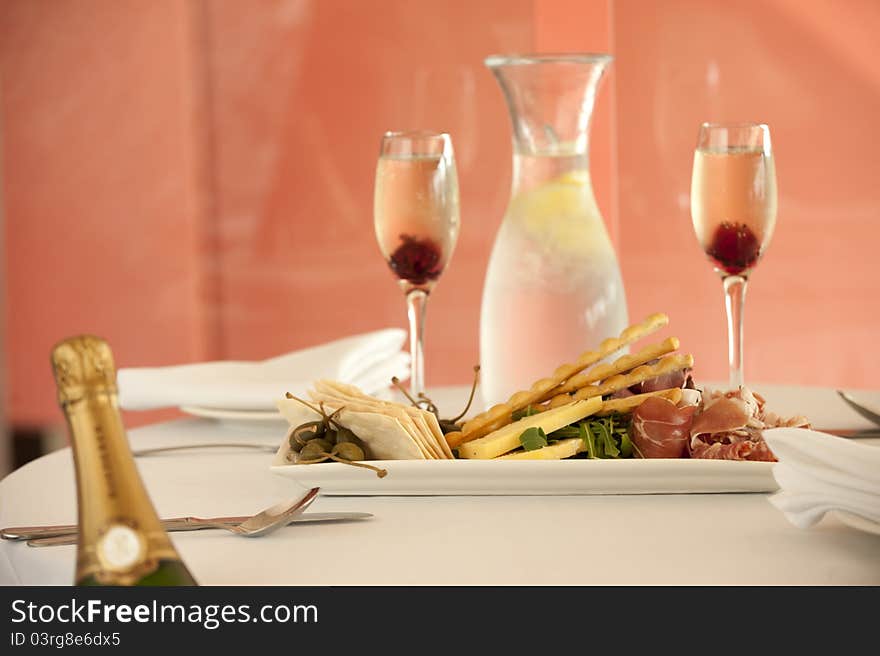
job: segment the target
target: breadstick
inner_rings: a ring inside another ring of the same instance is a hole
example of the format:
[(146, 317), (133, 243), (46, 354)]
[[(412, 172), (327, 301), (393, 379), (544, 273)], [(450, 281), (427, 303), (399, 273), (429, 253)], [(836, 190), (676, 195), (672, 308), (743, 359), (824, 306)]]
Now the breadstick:
[(445, 434), (445, 439), (450, 449), (454, 449), (462, 443), (463, 443), (464, 439), (463, 435), (461, 431), (452, 431)]
[(654, 365), (643, 365), (623, 374), (613, 376), (605, 380), (600, 385), (589, 385), (577, 390), (576, 394), (556, 397), (550, 404), (550, 408), (556, 407), (578, 400), (608, 395), (649, 379), (675, 371), (692, 367), (693, 363), (693, 355), (670, 355), (663, 358)]
[(679, 340), (673, 336), (659, 343), (646, 346), (641, 350), (634, 354), (623, 355), (612, 363), (600, 364), (582, 373), (569, 378), (566, 382), (548, 393), (542, 401), (551, 399), (561, 394), (569, 394), (585, 386), (631, 370), (639, 366), (679, 349)]
[(640, 405), (649, 397), (655, 396), (665, 398), (673, 403), (677, 405), (680, 401), (682, 396), (682, 390), (679, 388), (672, 388), (657, 391), (644, 393), (623, 398), (608, 400), (604, 402), (602, 407), (596, 414), (596, 416), (603, 416), (616, 413), (625, 414), (633, 410)]
[[(682, 397), (682, 392), (681, 388), (670, 388), (656, 391), (637, 394), (627, 397), (606, 400), (600, 410), (596, 412), (596, 416), (603, 416), (608, 414), (617, 413), (624, 414), (632, 410), (649, 397), (654, 396), (665, 398), (676, 404), (679, 403)], [(573, 396), (567, 396), (567, 403), (557, 403), (553, 406), (552, 401), (541, 405), (533, 406), (534, 414), (538, 414), (550, 409), (571, 403), (574, 398)]]
[(446, 434), (447, 443), (453, 449), (462, 443), (485, 435), (503, 425), (510, 422), (512, 413), (536, 403), (549, 392), (571, 377), (631, 343), (651, 334), (668, 324), (668, 316), (661, 313), (649, 315), (643, 322), (628, 327), (622, 331), (618, 337), (603, 340), (596, 351), (586, 351), (573, 363), (560, 365), (551, 377), (538, 380), (529, 389), (514, 393), (506, 403), (498, 404), (468, 421), (464, 424), (461, 431)]

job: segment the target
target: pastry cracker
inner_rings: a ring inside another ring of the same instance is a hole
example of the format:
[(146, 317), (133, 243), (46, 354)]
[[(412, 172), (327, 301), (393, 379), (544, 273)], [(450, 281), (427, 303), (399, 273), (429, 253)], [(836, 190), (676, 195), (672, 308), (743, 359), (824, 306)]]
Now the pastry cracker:
[(422, 439), (432, 454), (434, 459), (444, 459), (444, 455), (439, 446), (435, 441), (433, 436), (423, 416), (417, 415), (410, 415)]
[(410, 405), (404, 405), (389, 401), (380, 400), (365, 394), (356, 387), (337, 382), (332, 382), (328, 384), (334, 386), (342, 392), (346, 392), (364, 400), (374, 402), (384, 409), (390, 406), (401, 409), (409, 415), (419, 430), (426, 445), (438, 459), (453, 459), (454, 457), (445, 440), (437, 418), (432, 412)]
[[(412, 439), (410, 435), (396, 419), (390, 416), (373, 413), (355, 412), (344, 408), (336, 418), (341, 425), (351, 430), (364, 442), (373, 457), (380, 460), (403, 459), (425, 459), (421, 449)], [(278, 409), (293, 428), (309, 421), (315, 421), (321, 418), (319, 414), (295, 399), (280, 399), (277, 403)], [(282, 448), (289, 450), (286, 438)]]
[(454, 459), (454, 455), (446, 440), (436, 416), (431, 412), (424, 411), (423, 415), (430, 431), (441, 450), (445, 459)]
[(435, 416), (426, 410), (389, 401), (380, 400), (365, 394), (357, 387), (335, 381), (321, 380), (314, 383), (314, 391), (311, 395), (314, 400), (338, 406), (343, 405), (353, 410), (365, 410), (394, 417), (398, 420), (422, 449), (427, 459), (452, 459), (453, 455), (443, 439), (441, 430)]
[(400, 407), (382, 402), (362, 394), (357, 388), (328, 381), (317, 381), (309, 395), (313, 402), (318, 403), (322, 402), (332, 410), (343, 406), (348, 410), (360, 412), (371, 412), (381, 416), (388, 416), (397, 420), (412, 439), (419, 447), (425, 459), (437, 459), (436, 453), (429, 448), (423, 436), (410, 415)]

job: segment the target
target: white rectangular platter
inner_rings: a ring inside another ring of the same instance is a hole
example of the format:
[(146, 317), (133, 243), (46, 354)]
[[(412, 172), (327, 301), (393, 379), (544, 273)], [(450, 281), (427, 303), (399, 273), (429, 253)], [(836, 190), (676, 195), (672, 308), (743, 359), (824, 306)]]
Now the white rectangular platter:
[(324, 495), (376, 496), (421, 495), (578, 495), (601, 494), (667, 494), (757, 492), (771, 492), (779, 489), (772, 473), (773, 463), (686, 459), (640, 459), (604, 460), (576, 459), (548, 461), (448, 460), (412, 460), (370, 461), (370, 464), (388, 470), (382, 479), (372, 470), (338, 463), (322, 463), (302, 465), (285, 464), (277, 458), (271, 467), (273, 474), (286, 477), (307, 488), (318, 486)]

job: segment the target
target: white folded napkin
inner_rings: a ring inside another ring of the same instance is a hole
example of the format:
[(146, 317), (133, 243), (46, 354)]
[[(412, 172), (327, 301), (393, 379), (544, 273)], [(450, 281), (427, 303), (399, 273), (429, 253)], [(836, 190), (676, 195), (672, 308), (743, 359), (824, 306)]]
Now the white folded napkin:
[(402, 329), (391, 328), (349, 337), (259, 362), (220, 361), (152, 368), (121, 368), (118, 372), (118, 380), (120, 404), (124, 409), (137, 410), (174, 406), (193, 406), (230, 410), (256, 410), (277, 411), (275, 402), (287, 392), (302, 397), (315, 379), (328, 378), (356, 385), (368, 394), (375, 394), (389, 387), (392, 376), (405, 380), (409, 375), (409, 354), (401, 351), (407, 333)]
[(778, 460), (773, 467), (773, 474), (781, 489), (769, 498), (770, 502), (782, 511), (793, 524), (801, 528), (812, 526), (829, 511), (843, 510), (880, 523), (880, 447), (801, 428), (778, 428), (764, 431), (764, 438)]

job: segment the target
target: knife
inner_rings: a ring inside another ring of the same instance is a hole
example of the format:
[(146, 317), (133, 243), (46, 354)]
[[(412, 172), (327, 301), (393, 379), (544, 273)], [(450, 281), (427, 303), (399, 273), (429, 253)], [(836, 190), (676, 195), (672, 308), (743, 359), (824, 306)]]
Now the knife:
[(880, 428), (856, 429), (835, 429), (817, 428), (812, 430), (814, 430), (839, 437), (854, 439), (880, 438)]
[[(75, 540), (78, 530), (78, 525), (50, 525), (46, 526), (28, 526), (3, 528), (0, 532), (0, 538), (8, 540), (35, 540), (54, 537), (71, 536)], [(325, 513), (305, 513), (294, 517), (291, 523), (308, 523), (313, 522), (368, 519), (374, 516), (370, 513), (362, 512), (329, 512)], [(166, 531), (182, 531), (206, 529), (211, 527), (192, 523), (190, 517), (180, 517), (160, 520)], [(239, 516), (235, 517), (222, 517), (210, 518), (210, 522), (238, 524), (249, 518), (248, 516)]]

